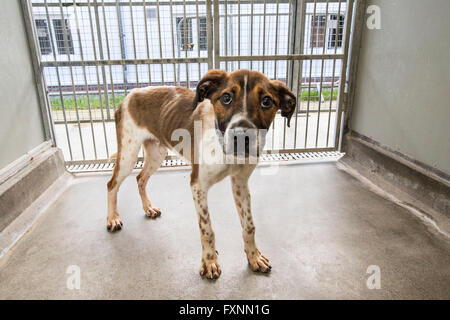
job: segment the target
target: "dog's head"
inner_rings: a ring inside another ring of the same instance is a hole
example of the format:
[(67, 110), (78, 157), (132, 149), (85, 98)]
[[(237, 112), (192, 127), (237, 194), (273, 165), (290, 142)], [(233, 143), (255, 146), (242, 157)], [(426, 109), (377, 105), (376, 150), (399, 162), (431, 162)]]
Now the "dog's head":
[(264, 74), (255, 71), (245, 70), (238, 70), (230, 73), (220, 70), (211, 70), (203, 77), (197, 85), (196, 94), (193, 104), (194, 108), (205, 99), (209, 99), (213, 105), (216, 117), (216, 126), (223, 136), (223, 145), (225, 154), (234, 153), (235, 155), (245, 153), (246, 157), (254, 149), (259, 156), (260, 146), (264, 146), (264, 141), (260, 141), (258, 137), (264, 139), (265, 135), (260, 132), (267, 132), (278, 110), (281, 110), (281, 115), (287, 118), (287, 123), (290, 127), (290, 120), (295, 110), (296, 102), (295, 96), (282, 81), (268, 79)]

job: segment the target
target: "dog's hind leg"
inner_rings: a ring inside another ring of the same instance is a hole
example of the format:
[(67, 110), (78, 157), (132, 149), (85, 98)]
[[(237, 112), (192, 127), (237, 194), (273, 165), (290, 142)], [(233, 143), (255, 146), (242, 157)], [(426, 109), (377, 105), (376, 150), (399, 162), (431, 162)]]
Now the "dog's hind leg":
[(123, 225), (117, 210), (117, 194), (120, 186), (123, 181), (132, 171), (136, 162), (139, 150), (144, 140), (149, 138), (150, 134), (138, 128), (126, 113), (122, 108), (115, 112), (118, 147), (117, 157), (112, 177), (107, 184), (108, 194), (108, 202), (107, 229), (110, 231), (116, 231), (121, 229)]
[(138, 185), (139, 193), (141, 197), (143, 208), (147, 216), (151, 218), (155, 218), (161, 215), (161, 210), (158, 208), (153, 206), (147, 194), (146, 190), (146, 186), (148, 181), (150, 177), (160, 166), (162, 162), (165, 158), (167, 154), (167, 148), (161, 146), (159, 141), (155, 138), (150, 138), (152, 139), (145, 140), (143, 144), (144, 148), (144, 165), (140, 173), (136, 177)]

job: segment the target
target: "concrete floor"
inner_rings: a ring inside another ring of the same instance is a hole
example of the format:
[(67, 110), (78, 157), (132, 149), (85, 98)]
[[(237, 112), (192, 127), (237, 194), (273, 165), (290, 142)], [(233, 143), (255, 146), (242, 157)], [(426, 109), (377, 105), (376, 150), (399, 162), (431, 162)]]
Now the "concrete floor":
[[(0, 262), (0, 299), (106, 298), (153, 299), (378, 299), (421, 299), (425, 298), (450, 299), (450, 245), (448, 239), (441, 238), (405, 209), (371, 192), (357, 180), (340, 170), (332, 163), (317, 164), (281, 166), (276, 175), (266, 175), (266, 169), (258, 167), (250, 181), (257, 240), (260, 249), (271, 261), (273, 268), (269, 275), (254, 274), (248, 267), (244, 254), (240, 227), (234, 206), (228, 180), (217, 185), (210, 191), (210, 205), (220, 263), (223, 271), (221, 278), (214, 282), (201, 279), (198, 274), (201, 250), (198, 227), (189, 187), (189, 171), (169, 171), (156, 173), (150, 180), (150, 195), (156, 205), (162, 208), (163, 216), (156, 220), (148, 220), (142, 211), (135, 179), (131, 177), (126, 180), (119, 194), (119, 207), (124, 223), (124, 230), (114, 234), (108, 233), (105, 228), (107, 175), (77, 177), (72, 185), (45, 214), (31, 231)], [(365, 284), (369, 276), (366, 272), (370, 265), (379, 265), (381, 273), (381, 290), (369, 290)], [(81, 289), (69, 290), (66, 286), (68, 275), (66, 271), (69, 265), (78, 265), (81, 271)]]

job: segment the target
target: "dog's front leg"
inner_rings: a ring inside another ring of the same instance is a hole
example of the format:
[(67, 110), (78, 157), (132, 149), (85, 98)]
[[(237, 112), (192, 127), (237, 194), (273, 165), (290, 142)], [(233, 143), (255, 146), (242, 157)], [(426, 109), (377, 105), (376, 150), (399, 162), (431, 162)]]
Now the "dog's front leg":
[(241, 224), (244, 243), (244, 248), (251, 270), (256, 271), (267, 272), (271, 270), (271, 267), (267, 258), (263, 256), (256, 246), (255, 237), (255, 228), (252, 217), (251, 210), (251, 202), (248, 184), (249, 175), (243, 174), (236, 174), (231, 177), (233, 194), (235, 201)]
[(191, 188), (196, 209), (198, 216), (202, 248), (202, 258), (200, 271), (200, 275), (210, 279), (217, 279), (221, 273), (220, 265), (219, 267), (217, 253), (215, 247), (215, 236), (211, 226), (210, 217), (207, 204), (207, 197), (209, 186), (205, 186), (197, 181), (191, 181)]

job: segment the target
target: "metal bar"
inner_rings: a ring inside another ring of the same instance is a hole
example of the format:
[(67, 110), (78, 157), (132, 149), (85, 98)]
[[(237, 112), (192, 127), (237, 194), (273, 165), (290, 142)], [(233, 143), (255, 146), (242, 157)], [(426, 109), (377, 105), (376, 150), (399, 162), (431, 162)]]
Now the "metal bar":
[[(105, 11), (104, 0), (102, 0), (102, 8), (104, 24), (105, 32), (105, 37), (107, 48), (107, 52), (108, 60), (110, 60), (111, 59), (110, 50), (109, 40), (107, 24), (106, 15)], [(113, 77), (112, 71), (112, 67), (110, 65), (109, 69), (112, 93), (113, 107), (115, 111), (117, 109), (115, 99), (115, 93)], [(110, 118), (109, 111), (109, 100), (108, 103), (108, 115)], [(108, 91), (108, 86), (106, 83), (107, 89), (106, 91)]]
[[(184, 0), (183, 3), (183, 26), (184, 40), (184, 44), (185, 58), (187, 58), (187, 54), (190, 44), (187, 43), (187, 28), (189, 24), (187, 20), (186, 19), (186, 1)], [(186, 86), (189, 90), (189, 65), (187, 62), (185, 67), (186, 75)]]
[[(171, 30), (172, 48), (172, 56), (174, 59), (176, 58), (175, 53), (175, 45), (176, 47), (174, 36), (174, 29), (173, 24), (174, 26), (173, 9), (173, 5), (172, 0), (170, 0), (170, 15), (171, 23), (170, 21)], [(174, 85), (178, 84), (177, 83), (177, 71), (176, 73), (177, 64), (175, 63), (173, 63), (174, 77)]]
[(134, 52), (134, 58), (135, 64), (134, 62), (135, 67), (136, 77), (136, 86), (139, 87), (138, 67), (136, 62), (137, 56), (136, 42), (135, 35), (134, 22), (133, 7), (131, 6), (132, 0), (129, 0), (130, 6), (131, 28), (132, 30), (133, 50)]
[(342, 62), (342, 68), (341, 73), (340, 86), (338, 96), (338, 104), (337, 108), (338, 110), (336, 116), (336, 122), (335, 147), (339, 146), (340, 135), (340, 131), (342, 131), (337, 129), (341, 127), (341, 118), (343, 110), (342, 109), (342, 103), (344, 95), (346, 80), (347, 67), (350, 35), (351, 25), (352, 12), (353, 8), (353, 0), (347, 0), (346, 17), (345, 15), (346, 22), (345, 29), (343, 37), (344, 51), (344, 58)]
[[(250, 26), (250, 57), (253, 56), (253, 22), (254, 4), (253, 0), (251, 0), (251, 9)], [(253, 60), (250, 60), (250, 69), (253, 70)]]
[[(197, 54), (199, 58), (200, 56), (200, 26), (199, 9), (198, 0), (196, 2), (196, 11), (197, 29), (197, 43), (198, 41), (197, 48)], [(201, 64), (199, 61), (198, 66), (198, 79), (200, 79), (201, 75), (200, 76), (201, 70)]]
[[(240, 56), (241, 52), (240, 48), (241, 38), (241, 31), (240, 33), (241, 27), (241, 0), (238, 0), (238, 14), (237, 12), (238, 18), (238, 23), (237, 27), (238, 31), (238, 56)], [(238, 61), (238, 69), (240, 69), (240, 61)]]
[[(103, 45), (103, 44), (101, 32), (100, 20), (98, 10), (98, 6), (95, 6), (94, 9), (97, 31), (97, 39), (99, 47), (99, 49), (100, 59), (104, 60)], [(111, 118), (110, 113), (109, 106), (108, 89), (107, 91), (108, 84), (106, 78), (106, 71), (104, 66), (101, 67), (103, 85), (105, 97), (105, 102), (107, 117), (109, 119)], [(101, 104), (101, 109), (103, 113), (103, 104)], [(94, 3), (97, 4), (97, 0), (94, 0)], [(106, 86), (106, 91), (105, 89)]]
[(58, 85), (60, 93), (61, 105), (63, 113), (63, 117), (65, 124), (65, 128), (68, 145), (70, 157), (71, 160), (73, 160), (73, 155), (72, 151), (70, 138), (68, 130), (66, 113), (65, 112), (64, 99), (62, 93), (61, 86), (61, 82), (58, 63), (56, 55), (56, 50), (55, 45), (53, 41), (53, 39), (57, 39), (53, 35), (52, 29), (51, 26), (51, 21), (47, 4), (47, 0), (44, 0), (46, 15), (46, 17), (48, 25), (47, 26), (49, 31), (51, 42), (50, 40), (53, 54), (53, 58), (56, 62), (55, 69), (56, 72)]
[[(88, 0), (88, 6), (89, 18), (90, 26), (94, 56), (96, 60), (97, 58), (97, 54), (95, 44), (95, 38), (94, 34), (93, 25), (92, 14), (90, 4), (90, 0)], [(101, 115), (103, 127), (104, 136), (105, 144), (105, 148), (107, 155), (108, 158), (109, 156), (109, 151), (106, 132), (106, 128), (104, 118), (103, 112), (101, 109)], [(98, 90), (100, 107), (102, 108), (103, 105), (102, 100), (102, 96), (100, 84), (100, 78), (99, 73), (98, 66), (96, 66), (97, 86)], [(99, 28), (98, 24), (96, 28)]]
[[(309, 122), (309, 118), (310, 98), (311, 89), (312, 75), (312, 59), (310, 59), (309, 78), (308, 94), (307, 107), (306, 123), (305, 128), (305, 139), (304, 148), (306, 148), (307, 144), (308, 130)], [(311, 34), (310, 38), (311, 42), (310, 47), (311, 45), (311, 49), (310, 51), (312, 56), (314, 46), (313, 45), (312, 40), (313, 28), (315, 28), (316, 18), (316, 7), (317, 5), (315, 0), (314, 3), (314, 7), (311, 26)]]
[[(95, 140), (95, 136), (94, 132), (93, 123), (90, 100), (89, 89), (87, 78), (86, 67), (84, 66), (81, 68), (83, 69), (83, 73), (86, 91), (87, 102), (88, 104), (89, 116), (91, 128), (92, 139), (94, 151), (95, 159), (99, 158), (98, 157), (97, 154), (97, 150)], [(75, 4), (75, 0), (74, 1), (75, 22), (76, 24), (77, 34), (79, 42), (80, 48), (80, 55), (82, 60), (84, 60), (84, 55), (80, 32), (79, 28), (78, 15), (78, 8)]]
[[(144, 19), (145, 33), (146, 41), (146, 45), (147, 59), (150, 59), (150, 46), (149, 42), (148, 25), (147, 18), (148, 20), (147, 13), (146, 3), (144, 1), (143, 5)], [(148, 83), (150, 87), (152, 83), (151, 78), (151, 63), (147, 64), (148, 68)]]
[[(224, 27), (225, 25), (224, 32), (224, 44), (225, 56), (228, 56), (228, 5), (227, 0), (225, 0), (224, 9), (225, 7)], [(227, 61), (225, 64), (225, 69), (227, 72), (229, 68), (229, 64)], [(219, 18), (220, 20), (220, 17)]]
[(119, 0), (116, 0), (115, 5), (116, 5), (116, 9), (118, 24), (118, 30), (121, 53), (121, 56), (122, 60), (118, 60), (121, 62), (117, 63), (118, 64), (122, 65), (123, 77), (123, 84), (125, 91), (125, 95), (127, 94), (128, 88), (127, 76), (126, 71), (127, 71), (125, 61), (126, 55), (124, 45), (124, 38), (123, 34), (122, 23), (121, 10), (119, 6)]
[[(264, 0), (263, 13), (264, 11), (263, 20), (263, 46), (262, 50), (263, 52), (263, 56), (265, 56), (265, 49), (266, 31), (266, 0)], [(265, 69), (265, 61), (263, 61), (262, 64), (262, 73), (264, 73)], [(275, 127), (274, 125), (273, 129)]]
[[(330, 123), (331, 121), (331, 111), (333, 98), (334, 88), (334, 84), (336, 68), (336, 59), (334, 59), (333, 62), (333, 66), (332, 83), (330, 101), (328, 118), (327, 125), (327, 131), (326, 146), (330, 145), (329, 144)], [(337, 53), (337, 46), (339, 38), (340, 21), (341, 1), (342, 0), (339, 0), (338, 11), (337, 17), (336, 34), (335, 41), (334, 52)]]
[[(296, 40), (294, 51), (300, 52), (300, 54), (303, 54), (304, 48), (305, 25), (306, 17), (306, 4), (305, 0), (301, 0), (300, 10), (297, 4), (296, 11), (296, 28), (301, 27), (296, 30), (296, 34), (295, 40)], [(297, 109), (295, 113), (296, 115), (295, 123), (294, 144), (294, 149), (296, 148), (297, 138), (298, 114), (301, 107), (301, 93), (303, 78), (303, 60), (297, 63), (297, 73), (298, 71), (296, 87), (297, 85)]]
[[(316, 130), (316, 136), (315, 147), (317, 147), (318, 143), (319, 132), (320, 126), (320, 115), (322, 96), (322, 89), (323, 77), (324, 65), (325, 61), (323, 58), (321, 61), (321, 73), (320, 80), (319, 93), (318, 95), (319, 99), (318, 110), (318, 114)], [(325, 25), (324, 36), (322, 52), (325, 53), (326, 38), (328, 27), (327, 29), (328, 21), (328, 15), (329, 3), (327, 0), (326, 6), (325, 21)], [(332, 100), (332, 95), (330, 97)]]
[[(287, 54), (290, 54), (290, 49), (289, 51), (291, 40), (291, 33), (292, 35), (291, 28), (291, 16), (292, 2), (290, 1), (288, 5), (288, 25), (287, 46)], [(288, 120), (284, 119), (283, 138), (283, 149), (287, 148), (286, 147), (286, 133), (287, 121)], [(285, 75), (286, 79), (286, 83), (289, 87), (289, 81), (288, 77), (289, 71), (289, 66), (287, 60), (286, 63), (286, 73)], [(279, 0), (277, 0), (277, 11), (279, 14)], [(275, 61), (275, 75), (276, 73), (277, 61), (276, 63)], [(277, 35), (278, 33), (278, 17), (277, 19)], [(278, 53), (277, 51), (276, 54)]]
[[(166, 0), (164, 1), (160, 1), (160, 6), (170, 6), (170, 0)], [(143, 6), (144, 1), (133, 1), (133, 6)], [(88, 6), (85, 1), (81, 2), (77, 2), (77, 6), (84, 7)], [(187, 5), (195, 5), (196, 0), (185, 1)], [(241, 0), (241, 4), (250, 4), (253, 0)], [(156, 5), (157, 1), (145, 1), (147, 5)], [(38, 7), (44, 7), (44, 3), (33, 3), (33, 6)], [(231, 4), (237, 4), (239, 0), (226, 0)], [(66, 6), (71, 6), (72, 4), (70, 0), (62, 5)], [(49, 7), (54, 7), (59, 5), (54, 3), (49, 3)], [(108, 6), (113, 6), (116, 4), (109, 2), (104, 3)], [(318, 4), (319, 3), (325, 3), (327, 0), (316, 0)], [(290, 0), (280, 0), (280, 3), (288, 3)], [(268, 3), (275, 3), (276, 0), (268, 0)], [(314, 0), (304, 0), (308, 3), (312, 3)], [(120, 6), (127, 6), (129, 5), (121, 2)]]
[[(160, 2), (161, 1), (157, 0), (156, 5), (157, 9), (158, 25), (158, 34), (159, 42), (160, 56), (161, 60), (163, 60), (162, 47), (161, 31), (160, 12)], [(164, 71), (163, 62), (160, 63), (161, 71), (161, 81), (164, 86), (165, 81), (164, 80)]]
[(34, 23), (33, 14), (30, 2), (25, 0), (21, 0), (21, 4), (23, 13), (23, 16), (27, 32), (27, 39), (32, 59), (33, 69), (33, 74), (35, 79), (39, 101), (39, 104), (43, 121), (45, 140), (52, 140), (52, 146), (56, 146), (56, 142), (50, 105), (49, 101), (45, 93), (47, 90), (44, 76), (42, 71), (40, 68), (40, 58), (41, 60), (39, 45), (37, 42), (36, 31)]
[(335, 58), (340, 59), (344, 58), (343, 54), (294, 54), (290, 55), (269, 55), (261, 56), (263, 55), (243, 56), (220, 56), (220, 61), (259, 61), (264, 60), (262, 61), (275, 60), (314, 60), (327, 59), (331, 59)]
[(215, 69), (220, 69), (220, 59), (221, 61), (220, 52), (220, 32), (219, 27), (220, 29), (219, 12), (219, 1), (215, 0), (213, 3), (214, 5), (213, 10), (214, 8), (214, 20), (213, 18), (214, 26), (214, 61)]
[[(73, 66), (99, 66), (118, 65), (138, 63), (139, 64), (161, 64), (184, 63), (195, 63), (199, 60), (203, 63), (207, 63), (209, 58), (200, 58), (190, 57), (188, 58), (180, 58), (146, 59), (134, 59), (112, 60), (96, 60), (74, 61), (69, 62), (65, 61), (60, 61), (57, 63), (52, 61), (45, 61), (41, 62), (41, 67), (54, 67), (58, 64), (58, 66), (65, 67), (72, 65)], [(239, 59), (239, 57), (226, 57), (230, 60), (235, 60)], [(289, 59), (295, 60), (295, 57)], [(282, 60), (281, 58), (278, 60)]]
[(208, 59), (207, 57), (208, 70), (212, 69), (214, 64), (213, 57), (213, 25), (212, 4), (211, 0), (206, 0), (206, 17), (207, 39), (207, 45)]

